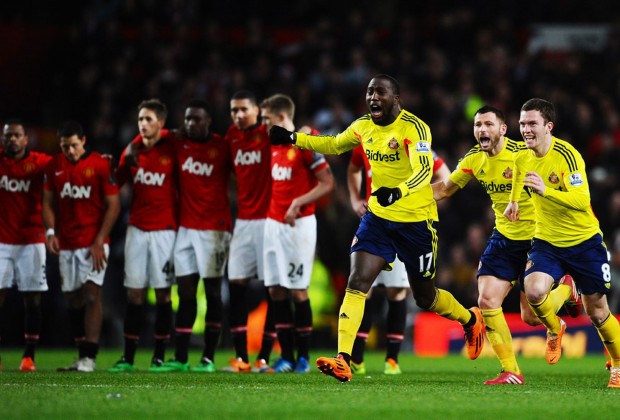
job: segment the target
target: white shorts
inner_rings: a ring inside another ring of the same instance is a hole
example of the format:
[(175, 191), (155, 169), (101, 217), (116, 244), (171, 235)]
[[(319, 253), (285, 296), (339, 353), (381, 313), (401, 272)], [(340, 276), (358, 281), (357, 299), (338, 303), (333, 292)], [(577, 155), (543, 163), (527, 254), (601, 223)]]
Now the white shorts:
[(177, 277), (185, 276), (198, 273), (201, 278), (216, 278), (224, 276), (229, 249), (231, 236), (230, 232), (225, 231), (188, 229), (181, 226), (178, 232), (174, 249), (174, 270)]
[(241, 220), (237, 219), (233, 232), (232, 239), (230, 245), (230, 254), (228, 262), (228, 278), (232, 280), (237, 280), (257, 277), (260, 281), (264, 279), (263, 256), (263, 244), (265, 219), (253, 220)]
[(394, 261), (392, 271), (381, 271), (371, 286), (374, 287), (381, 285), (392, 288), (408, 288), (410, 287), (407, 275), (406, 269), (403, 262), (397, 258)]
[[(61, 250), (59, 254), (59, 268), (61, 279), (61, 290), (64, 292), (71, 292), (80, 289), (87, 281), (91, 281), (99, 286), (103, 285), (106, 268), (98, 272), (93, 270), (92, 258), (90, 254), (89, 248), (81, 248), (74, 250)], [(106, 257), (109, 255), (109, 248), (108, 244), (104, 244), (104, 249)]]
[(265, 276), (265, 287), (278, 285), (290, 289), (305, 289), (309, 287), (315, 255), (317, 232), (317, 225), (315, 215), (297, 218), (294, 227), (268, 218), (265, 223), (265, 243), (264, 254)]
[(22, 292), (43, 292), (48, 290), (45, 271), (46, 255), (45, 245), (41, 243), (21, 245), (16, 245), (0, 243), (0, 289), (7, 289), (17, 285), (18, 290)]
[(130, 225), (127, 229), (125, 247), (125, 275), (124, 286), (128, 288), (143, 289), (149, 287), (158, 289), (171, 287), (174, 278), (173, 253), (176, 235), (176, 231), (170, 230), (144, 231)]

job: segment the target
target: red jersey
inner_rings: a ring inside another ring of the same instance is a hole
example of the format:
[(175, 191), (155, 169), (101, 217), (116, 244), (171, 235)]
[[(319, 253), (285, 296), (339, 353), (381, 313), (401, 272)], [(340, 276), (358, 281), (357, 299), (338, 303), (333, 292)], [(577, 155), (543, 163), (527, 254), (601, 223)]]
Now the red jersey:
[[(272, 193), (268, 217), (281, 222), (285, 223), (285, 215), (293, 199), (308, 192), (317, 185), (318, 181), (314, 174), (329, 165), (322, 154), (308, 150), (301, 149), (292, 145), (272, 146), (271, 163)], [(315, 214), (315, 202), (302, 207), (297, 218)]]
[(266, 218), (269, 207), (271, 190), (270, 162), (271, 152), (271, 146), (268, 133), (264, 125), (257, 125), (242, 131), (233, 124), (229, 128), (225, 136), (230, 148), (233, 165), (237, 180), (238, 208), (238, 219), (251, 220)]
[(109, 160), (94, 152), (87, 152), (75, 163), (71, 162), (62, 153), (55, 155), (46, 172), (44, 188), (54, 193), (56, 201), (56, 224), (55, 228), (61, 249), (68, 250), (90, 247), (100, 229), (106, 209), (105, 196), (118, 194), (118, 187), (112, 173)]
[(213, 134), (207, 142), (197, 142), (186, 139), (177, 142), (177, 156), (179, 167), (180, 195), (180, 225), (187, 228), (201, 230), (209, 230), (230, 231), (232, 227), (231, 209), (228, 194), (228, 187), (230, 175), (232, 171), (232, 163), (230, 157), (230, 149), (228, 144), (219, 134)]
[(129, 224), (145, 231), (164, 230), (176, 230), (178, 226), (178, 184), (176, 168), (176, 145), (178, 141), (171, 132), (162, 132), (162, 138), (151, 148), (146, 148), (141, 141), (133, 146), (138, 148), (139, 158), (138, 165), (128, 165), (125, 158), (125, 151), (123, 151), (117, 171), (117, 177), (121, 187), (128, 179), (132, 179), (132, 200), (130, 210)]
[(25, 155), (20, 161), (7, 157), (0, 148), (0, 203), (2, 203), (2, 215), (0, 219), (0, 243), (16, 245), (21, 245), (45, 242), (45, 235), (42, 217), (42, 211), (41, 207), (44, 173), (52, 157), (44, 154), (27, 150)]
[[(365, 154), (363, 147), (361, 145), (354, 148), (352, 152), (351, 159), (351, 163), (357, 167), (363, 167), (366, 175), (366, 192), (364, 198), (370, 197), (371, 193), (372, 171), (368, 160)], [(445, 163), (444, 160), (433, 151), (432, 151), (434, 162), (433, 169), (433, 173), (437, 172), (438, 169)]]

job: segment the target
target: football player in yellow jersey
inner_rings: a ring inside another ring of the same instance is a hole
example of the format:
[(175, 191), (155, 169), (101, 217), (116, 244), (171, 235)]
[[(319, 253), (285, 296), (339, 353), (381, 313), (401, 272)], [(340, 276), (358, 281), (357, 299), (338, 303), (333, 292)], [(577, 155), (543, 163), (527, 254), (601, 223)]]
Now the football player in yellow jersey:
[(338, 343), (338, 357), (319, 357), (315, 363), (321, 372), (343, 382), (351, 380), (350, 359), (354, 340), (363, 315), (366, 296), (376, 276), (398, 257), (404, 262), (415, 301), (419, 307), (435, 312), (448, 319), (457, 321), (463, 326), (469, 358), (473, 360), (478, 357), (484, 343), (484, 326), (481, 312), (477, 306), (468, 310), (448, 292), (435, 287), (437, 236), (436, 226), (438, 218), (436, 204), (430, 184), (433, 165), (430, 129), (421, 119), (400, 107), (399, 83), (388, 75), (378, 75), (371, 80), (366, 90), (366, 102), (370, 113), (356, 120), (343, 132), (335, 136), (315, 136), (302, 133), (292, 133), (278, 126), (271, 127), (270, 136), (273, 144), (294, 143), (300, 147), (326, 154), (341, 154), (361, 144), (370, 163), (372, 174), (372, 193), (368, 203), (368, 211), (362, 218), (351, 248), (351, 270), (345, 295), (339, 314)]
[[(452, 195), (464, 187), (473, 178), (477, 179), (490, 197), (496, 220), (494, 230), (481, 257), (477, 274), (479, 295), (478, 301), (484, 320), (487, 337), (500, 361), (502, 370), (496, 378), (485, 381), (485, 385), (523, 384), (524, 380), (512, 347), (512, 338), (502, 310), (502, 303), (512, 288), (514, 282), (522, 282), (527, 256), (534, 233), (535, 219), (532, 201), (524, 190), (520, 196), (521, 217), (519, 223), (512, 223), (502, 216), (508, 203), (512, 187), (513, 163), (513, 154), (526, 148), (524, 144), (505, 137), (507, 129), (504, 113), (493, 106), (484, 106), (475, 112), (473, 132), (477, 142), (476, 146), (466, 153), (448, 179), (432, 184), (434, 196), (437, 201)], [(572, 278), (568, 275), (563, 277), (559, 286), (551, 292), (556, 313), (565, 303), (573, 310), (570, 316), (578, 316), (582, 309), (580, 297)], [(541, 322), (532, 311), (521, 291), (521, 307), (522, 319), (530, 325), (539, 325)]]
[(510, 221), (519, 220), (520, 192), (524, 185), (532, 195), (536, 219), (535, 233), (525, 272), (525, 295), (534, 312), (547, 328), (546, 358), (548, 363), (554, 364), (561, 356), (561, 341), (566, 327), (554, 312), (549, 292), (554, 283), (566, 271), (570, 272), (582, 293), (585, 308), (611, 358), (609, 388), (620, 388), (620, 324), (610, 311), (606, 297), (610, 290), (611, 274), (609, 259), (597, 218), (593, 214), (590, 202), (590, 195), (584, 160), (578, 151), (567, 142), (553, 136), (555, 109), (552, 103), (535, 97), (525, 102), (520, 111), (520, 130), (528, 149), (515, 154), (515, 168), (510, 201), (504, 213)]

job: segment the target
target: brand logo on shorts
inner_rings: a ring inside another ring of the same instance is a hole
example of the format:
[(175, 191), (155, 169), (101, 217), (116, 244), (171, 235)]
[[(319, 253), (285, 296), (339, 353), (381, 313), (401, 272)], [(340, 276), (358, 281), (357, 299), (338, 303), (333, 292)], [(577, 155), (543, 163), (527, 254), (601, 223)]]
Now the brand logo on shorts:
[(424, 274), (423, 277), (430, 277), (431, 275), (430, 271), (427, 270)]
[(357, 236), (354, 236), (352, 242), (351, 247), (357, 244), (358, 243), (358, 239)]
[(527, 263), (526, 264), (525, 270), (527, 271), (528, 270), (532, 267), (534, 266), (534, 262), (533, 261), (528, 259)]
[(340, 314), (339, 318), (342, 319), (350, 319), (347, 314), (343, 312), (343, 313)]

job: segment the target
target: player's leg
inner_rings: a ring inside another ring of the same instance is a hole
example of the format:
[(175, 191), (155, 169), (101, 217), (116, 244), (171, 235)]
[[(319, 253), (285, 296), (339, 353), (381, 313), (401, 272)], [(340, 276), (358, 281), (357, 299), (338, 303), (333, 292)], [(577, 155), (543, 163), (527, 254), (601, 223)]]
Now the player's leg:
[(407, 288), (393, 287), (388, 287), (386, 291), (388, 303), (388, 310), (386, 322), (386, 335), (387, 343), (386, 356), (384, 370), (384, 374), (398, 374), (402, 373), (398, 363), (398, 358), (404, 337), (404, 332), (406, 320), (407, 308), (406, 304)]
[(126, 290), (126, 305), (123, 330), (124, 350), (122, 357), (107, 371), (112, 372), (132, 372), (136, 370), (134, 366), (136, 353), (144, 321), (145, 313), (146, 288), (148, 283), (148, 233), (133, 226), (128, 226), (126, 233), (124, 253), (124, 278), (123, 283)]
[(339, 311), (338, 330), (338, 354), (337, 358), (319, 357), (316, 362), (318, 368), (325, 374), (334, 377), (343, 382), (349, 381), (351, 377), (350, 363), (352, 350), (355, 337), (363, 316), (366, 297), (372, 283), (381, 270), (385, 267), (386, 262), (384, 258), (362, 250), (358, 250), (351, 253), (351, 271), (342, 304)]
[(437, 244), (438, 240), (435, 222), (429, 220), (424, 222), (406, 223), (394, 223), (391, 232), (396, 238), (395, 243), (396, 251), (400, 259), (404, 262), (415, 302), (420, 308), (432, 311), (445, 318), (459, 322), (463, 326), (469, 359), (476, 359), (480, 353), (484, 344), (484, 324), (479, 308), (475, 307), (468, 310), (449, 292), (435, 287), (434, 280), (436, 269)]
[(39, 341), (42, 317), (41, 310), (41, 292), (22, 292), (24, 307), (24, 333), (25, 347), (20, 366), (20, 371), (28, 372), (37, 370), (34, 362), (36, 347)]
[[(6, 295), (7, 289), (5, 288), (0, 287), (0, 345), (2, 341), (2, 336), (4, 329), (4, 324), (6, 317), (4, 311), (4, 303)], [(2, 371), (2, 367), (1, 358), (0, 356), (0, 372)]]
[[(174, 246), (176, 239), (176, 232), (172, 230), (160, 230), (158, 231), (147, 232), (148, 242), (148, 286), (152, 287), (155, 291), (156, 308), (155, 317), (153, 362), (150, 371), (161, 372), (159, 361), (165, 360), (166, 349), (171, 337), (172, 321), (171, 287), (174, 280)], [(189, 364), (184, 364), (181, 370), (189, 370)]]
[(229, 294), (229, 322), (235, 353), (235, 357), (229, 361), (229, 365), (223, 370), (231, 372), (249, 372), (251, 368), (249, 361), (247, 346), (247, 324), (248, 318), (247, 291), (250, 280), (259, 276), (262, 280), (263, 274), (258, 272), (258, 261), (263, 258), (262, 251), (262, 245), (264, 221), (237, 220), (234, 229), (230, 246), (230, 257), (228, 262)]
[(280, 373), (293, 372), (295, 362), (294, 347), (294, 317), (292, 308), (292, 304), (289, 298), (289, 290), (286, 288), (277, 284), (271, 285), (269, 281), (269, 269), (266, 270), (267, 275), (266, 280), (269, 284), (269, 290), (273, 304), (274, 320), (278, 339), (281, 349), (280, 357), (275, 361), (272, 368), (274, 372)]
[(506, 280), (500, 279), (496, 277), (487, 275), (480, 275), (478, 279), (479, 298), (478, 303), (482, 313), (485, 325), (487, 338), (500, 362), (501, 368), (501, 372), (499, 376), (493, 380), (484, 382), (489, 385), (502, 384), (524, 384), (523, 378), (514, 353), (512, 343), (512, 337), (502, 310), (502, 304), (505, 298), (512, 288), (512, 283)]
[(175, 321), (175, 351), (174, 360), (182, 364), (188, 364), (188, 357), (189, 347), (193, 326), (196, 318), (197, 310), (197, 305), (196, 296), (199, 279), (198, 273), (178, 277), (176, 278), (179, 303)]
[(204, 344), (203, 351), (200, 363), (196, 367), (192, 368), (193, 371), (204, 372), (215, 372), (215, 351), (220, 339), (223, 319), (223, 305), (221, 293), (221, 289), (222, 277), (206, 278), (204, 280), (207, 304), (207, 311), (205, 317)]
[(44, 244), (30, 244), (17, 247), (19, 251), (16, 257), (16, 281), (18, 289), (22, 295), (24, 306), (24, 337), (25, 347), (20, 366), (20, 371), (27, 372), (31, 372), (36, 370), (35, 363), (35, 352), (39, 339), (42, 318), (41, 309), (41, 293), (48, 290), (45, 272), (46, 253)]
[(270, 357), (277, 335), (275, 324), (273, 304), (268, 288), (264, 287), (264, 295), (267, 303), (267, 307), (260, 349), (252, 368), (252, 372), (261, 373), (270, 372), (271, 368), (269, 365)]
[[(364, 353), (366, 344), (372, 324), (373, 317), (376, 312), (373, 304), (374, 302), (372, 298), (373, 294), (372, 292), (377, 283), (376, 280), (372, 287), (369, 291), (366, 298), (364, 313), (353, 345), (351, 357), (351, 369), (353, 373), (362, 375), (366, 374), (366, 370), (364, 362)], [(382, 274), (388, 272), (382, 272), (378, 278), (380, 278)]]

